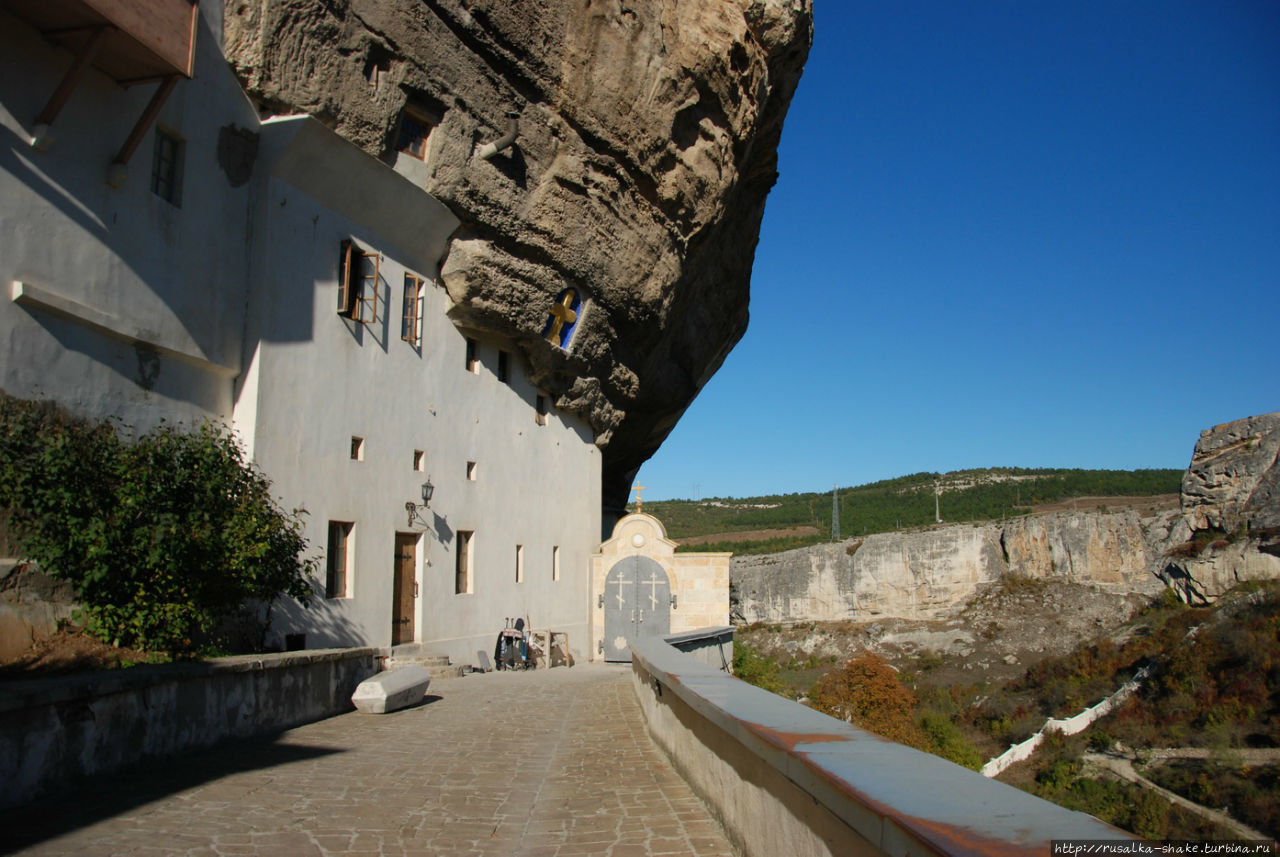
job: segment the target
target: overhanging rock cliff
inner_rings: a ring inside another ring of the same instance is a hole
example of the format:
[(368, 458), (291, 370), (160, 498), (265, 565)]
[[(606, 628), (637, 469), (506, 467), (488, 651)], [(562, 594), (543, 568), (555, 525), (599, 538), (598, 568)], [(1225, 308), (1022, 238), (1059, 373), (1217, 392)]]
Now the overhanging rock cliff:
[[(535, 383), (554, 395), (557, 409), (585, 417), (604, 451), (604, 502), (620, 508), (636, 470), (655, 450), (746, 329), (749, 278), (766, 196), (775, 180), (781, 126), (812, 40), (811, 0), (585, 0), (226, 0), (225, 48), (246, 88), (268, 111), (313, 113), (369, 152), (394, 161), (397, 132), (405, 110), (431, 127), (420, 172), (422, 185), (463, 220), (441, 271), (457, 324), (506, 336), (527, 356)], [(542, 338), (554, 302), (569, 287), (583, 298), (579, 325), (566, 351)], [(499, 142), (515, 126), (515, 142), (486, 158), (485, 144)]]

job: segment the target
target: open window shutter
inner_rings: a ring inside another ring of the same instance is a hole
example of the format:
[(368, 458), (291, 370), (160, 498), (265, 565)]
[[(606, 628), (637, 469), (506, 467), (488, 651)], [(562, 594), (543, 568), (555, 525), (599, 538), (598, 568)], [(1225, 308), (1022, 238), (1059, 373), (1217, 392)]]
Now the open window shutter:
[(355, 249), (352, 240), (344, 240), (341, 245), (341, 257), (338, 281), (337, 312), (341, 315), (351, 317), (355, 299), (356, 283), (356, 276), (353, 265)]
[(373, 254), (367, 254), (373, 258), (372, 278), (367, 285), (368, 299), (371, 310), (371, 317), (368, 323), (376, 324), (378, 319), (379, 275), (381, 254), (375, 253)]
[(402, 314), (402, 340), (415, 345), (418, 341), (418, 327), (419, 323), (422, 280), (413, 274), (405, 274)]

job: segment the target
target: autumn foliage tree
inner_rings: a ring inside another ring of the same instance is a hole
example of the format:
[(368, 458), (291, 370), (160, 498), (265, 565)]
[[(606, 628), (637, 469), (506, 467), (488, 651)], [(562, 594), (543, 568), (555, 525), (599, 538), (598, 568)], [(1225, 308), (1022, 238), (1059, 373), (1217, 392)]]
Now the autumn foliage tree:
[(896, 671), (879, 655), (867, 651), (851, 659), (842, 666), (830, 671), (817, 682), (809, 694), (809, 703), (813, 708), (893, 741), (919, 748), (926, 748), (929, 742), (916, 723), (917, 698), (901, 681)]

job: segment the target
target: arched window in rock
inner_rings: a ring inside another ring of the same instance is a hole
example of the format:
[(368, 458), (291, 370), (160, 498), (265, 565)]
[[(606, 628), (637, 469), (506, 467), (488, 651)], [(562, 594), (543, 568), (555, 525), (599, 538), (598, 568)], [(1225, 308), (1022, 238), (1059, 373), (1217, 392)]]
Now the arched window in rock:
[(542, 335), (546, 340), (563, 349), (568, 350), (573, 335), (582, 316), (583, 304), (582, 295), (578, 289), (570, 287), (561, 291), (552, 306)]

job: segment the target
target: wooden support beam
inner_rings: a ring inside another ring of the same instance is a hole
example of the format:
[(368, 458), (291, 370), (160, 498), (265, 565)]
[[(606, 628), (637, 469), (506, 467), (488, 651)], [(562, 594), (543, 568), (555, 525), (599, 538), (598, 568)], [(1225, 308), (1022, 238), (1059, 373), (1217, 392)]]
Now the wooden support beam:
[(36, 124), (47, 126), (52, 125), (61, 110), (78, 84), (97, 53), (109, 28), (105, 25), (96, 28), (84, 43), (71, 66), (67, 71), (47, 103), (35, 120)]
[(122, 166), (126, 165), (180, 79), (181, 75), (176, 74), (166, 77), (160, 85), (112, 162), (112, 164)]

